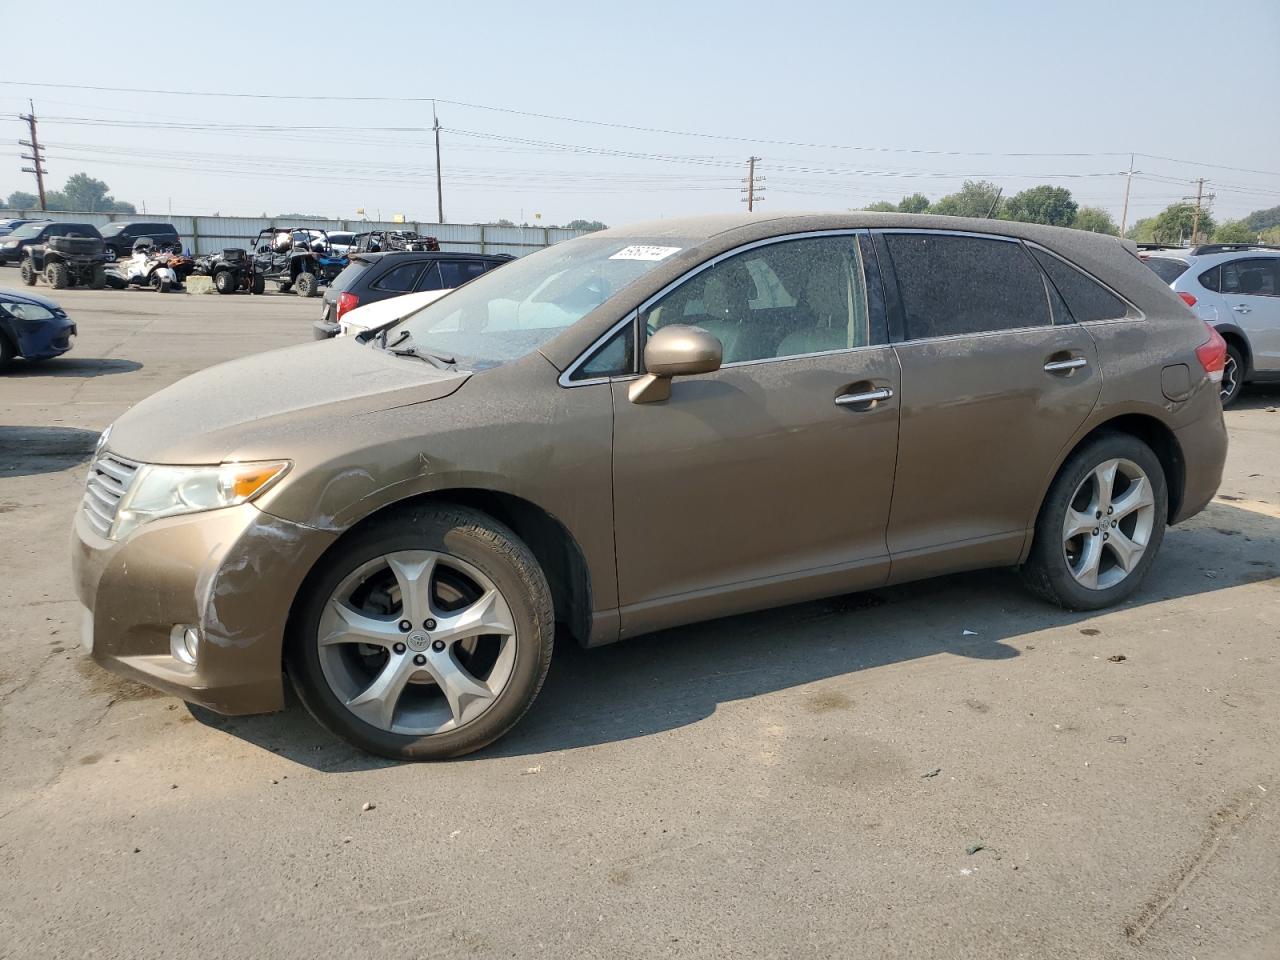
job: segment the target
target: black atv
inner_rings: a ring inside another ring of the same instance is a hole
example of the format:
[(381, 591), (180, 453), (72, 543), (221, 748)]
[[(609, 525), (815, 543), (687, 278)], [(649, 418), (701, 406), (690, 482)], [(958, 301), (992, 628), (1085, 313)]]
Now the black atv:
[(281, 293), (293, 289), (299, 296), (312, 297), (319, 295), (320, 287), (329, 283), (348, 265), (348, 258), (333, 251), (326, 231), (315, 228), (296, 228), (290, 229), (264, 228), (255, 240), (253, 257), (255, 272), (265, 280), (276, 282)]
[(106, 264), (108, 259), (103, 239), (96, 237), (86, 237), (73, 232), (65, 235), (48, 237), (44, 243), (24, 246), (20, 270), (23, 283), (32, 287), (41, 275), (52, 288), (59, 289), (79, 285), (101, 290), (106, 284)]
[(229, 294), (239, 291), (243, 291), (259, 295), (265, 293), (266, 282), (264, 275), (255, 269), (255, 259), (248, 256), (244, 248), (226, 248), (219, 253), (205, 256), (196, 260), (195, 273), (211, 276), (216, 290), (220, 294)]
[(384, 230), (355, 234), (347, 254), (409, 251), (410, 252), (436, 252), (440, 250), (439, 241), (434, 237), (420, 235), (412, 231), (388, 231)]

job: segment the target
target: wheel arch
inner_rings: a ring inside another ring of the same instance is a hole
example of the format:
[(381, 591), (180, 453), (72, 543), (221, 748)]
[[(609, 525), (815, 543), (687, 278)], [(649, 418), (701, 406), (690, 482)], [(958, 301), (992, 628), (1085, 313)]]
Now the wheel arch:
[(1248, 338), (1240, 328), (1233, 324), (1219, 324), (1214, 326), (1227, 343), (1237, 349), (1240, 353), (1245, 365), (1244, 376), (1249, 376), (1253, 371), (1253, 356)]
[(1075, 452), (1105, 432), (1127, 434), (1140, 440), (1150, 448), (1160, 462), (1165, 474), (1168, 498), (1168, 522), (1179, 515), (1185, 490), (1186, 472), (1183, 451), (1173, 431), (1159, 418), (1149, 413), (1130, 411), (1116, 414), (1093, 425), (1065, 449), (1045, 481), (1023, 548), (1021, 560), (1025, 561), (1031, 548), (1035, 523), (1051, 488), (1066, 463)]
[(457, 487), (421, 493), (389, 503), (366, 515), (345, 530), (319, 557), (303, 579), (291, 603), (289, 618), (291, 624), (316, 573), (334, 552), (340, 549), (353, 533), (400, 511), (430, 505), (470, 507), (509, 527), (531, 550), (547, 578), (551, 591), (557, 627), (563, 628), (579, 643), (585, 646), (590, 638), (593, 605), (589, 569), (582, 549), (566, 526), (552, 514), (533, 502), (510, 493), (478, 487)]

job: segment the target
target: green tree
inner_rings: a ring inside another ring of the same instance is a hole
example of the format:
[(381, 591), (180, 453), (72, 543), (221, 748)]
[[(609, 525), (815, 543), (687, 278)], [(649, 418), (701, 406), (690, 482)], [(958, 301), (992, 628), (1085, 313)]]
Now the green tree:
[(1280, 225), (1263, 230), (1260, 236), (1263, 243), (1276, 245), (1280, 245)]
[[(1171, 205), (1155, 217), (1153, 228), (1153, 241), (1161, 243), (1174, 244), (1193, 242), (1192, 227), (1196, 220), (1195, 205), (1185, 202), (1179, 202)], [(1215, 229), (1215, 224), (1207, 208), (1202, 208), (1199, 216), (1197, 228), (1200, 237), (1207, 237), (1212, 235)]]
[(1261, 232), (1276, 227), (1280, 227), (1280, 205), (1270, 208), (1252, 212), (1243, 219), (1243, 223), (1251, 230), (1255, 232)]
[(1125, 236), (1129, 239), (1139, 242), (1154, 242), (1154, 236), (1155, 218), (1147, 218), (1139, 219), (1130, 227)]
[(958, 192), (943, 197), (930, 207), (930, 212), (938, 215), (984, 218), (993, 214), (999, 190), (995, 184), (985, 181), (966, 181)]
[(82, 212), (111, 212), (136, 213), (132, 204), (118, 202), (109, 195), (109, 186), (104, 182), (91, 177), (84, 173), (78, 173), (69, 177), (61, 192), (60, 209)]
[(888, 201), (878, 201), (864, 208), (866, 212), (898, 212), (899, 208), (898, 205)]
[(1068, 226), (1074, 221), (1078, 206), (1067, 189), (1048, 185), (1039, 185), (1017, 193), (1007, 201), (1002, 212), (1002, 218), (1025, 222), (1061, 226)]
[(1115, 236), (1119, 235), (1119, 229), (1109, 213), (1102, 208), (1085, 206), (1078, 209), (1071, 225), (1073, 228), (1090, 232), (1107, 234)]
[(930, 202), (927, 197), (918, 192), (909, 196), (905, 196), (897, 205), (897, 211), (905, 213), (918, 214), (927, 212), (930, 207)]
[(598, 220), (575, 219), (563, 225), (565, 229), (582, 230), (592, 232), (608, 229), (608, 225)]
[(9, 209), (24, 210), (38, 209), (39, 203), (38, 196), (34, 194), (23, 191), (14, 191), (7, 198), (6, 205)]
[(1250, 243), (1255, 241), (1258, 231), (1253, 230), (1243, 221), (1237, 220), (1235, 221), (1227, 221), (1218, 226), (1211, 236), (1215, 243)]

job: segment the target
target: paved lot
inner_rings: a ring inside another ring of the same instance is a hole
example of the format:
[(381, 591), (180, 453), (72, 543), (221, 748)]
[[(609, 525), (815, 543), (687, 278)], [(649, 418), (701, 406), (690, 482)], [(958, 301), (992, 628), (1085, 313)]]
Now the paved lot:
[(447, 765), (395, 765), (364, 757), (324, 734), (296, 704), (282, 715), (225, 720), (117, 680), (81, 661), (67, 558), (67, 534), (95, 434), (131, 404), (190, 372), (230, 357), (306, 339), (319, 304), (289, 296), (246, 298), (69, 291), (59, 298), (80, 323), (80, 341), (67, 359), (0, 377), (0, 957), (699, 957), (1275, 958), (1280, 955), (1280, 441), (1279, 392), (1250, 394), (1228, 417), (1233, 444), (1222, 499), (1169, 535), (1149, 582), (1131, 604), (1095, 617), (1068, 614), (1033, 601), (1006, 572), (967, 575), (691, 627), (588, 653), (561, 646), (540, 700), (514, 733), (483, 754)]

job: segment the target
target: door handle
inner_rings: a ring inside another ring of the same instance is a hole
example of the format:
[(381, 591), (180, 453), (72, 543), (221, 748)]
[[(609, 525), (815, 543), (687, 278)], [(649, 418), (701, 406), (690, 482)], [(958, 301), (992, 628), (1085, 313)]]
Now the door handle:
[(1060, 373), (1067, 372), (1087, 366), (1088, 362), (1086, 358), (1082, 357), (1074, 357), (1068, 359), (1046, 362), (1043, 368), (1046, 372), (1055, 373)]
[(854, 406), (871, 403), (892, 398), (893, 392), (891, 388), (885, 387), (869, 391), (838, 395), (833, 402), (838, 406)]
[(1247, 314), (1251, 312), (1251, 308), (1243, 304), (1239, 304), (1232, 307), (1232, 311), (1243, 314)]

